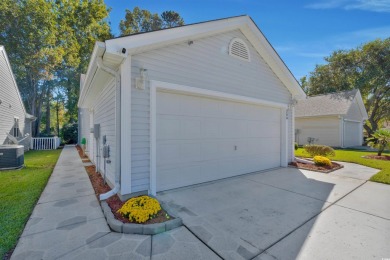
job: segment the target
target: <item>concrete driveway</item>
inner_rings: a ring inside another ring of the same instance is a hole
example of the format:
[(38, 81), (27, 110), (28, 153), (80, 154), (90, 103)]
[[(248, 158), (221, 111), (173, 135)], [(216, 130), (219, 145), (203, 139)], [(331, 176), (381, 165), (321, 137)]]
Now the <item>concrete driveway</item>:
[(345, 168), (330, 174), (326, 174), (300, 170), (293, 168), (284, 168), (267, 171), (159, 193), (158, 198), (173, 208), (182, 219), (186, 228), (220, 257), (226, 259), (375, 259), (390, 258), (390, 248), (387, 243), (390, 239), (390, 186), (366, 181), (378, 170), (344, 162)]

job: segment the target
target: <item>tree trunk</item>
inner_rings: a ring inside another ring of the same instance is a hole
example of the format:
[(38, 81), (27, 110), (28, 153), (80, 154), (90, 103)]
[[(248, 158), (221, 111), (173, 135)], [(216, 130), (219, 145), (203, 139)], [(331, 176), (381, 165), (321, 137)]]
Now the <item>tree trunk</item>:
[(46, 106), (46, 134), (49, 135), (50, 135), (50, 111), (51, 113), (50, 108), (50, 103), (49, 96), (47, 97)]
[(57, 125), (57, 136), (58, 136), (60, 135), (59, 130), (59, 101), (57, 101), (56, 108)]

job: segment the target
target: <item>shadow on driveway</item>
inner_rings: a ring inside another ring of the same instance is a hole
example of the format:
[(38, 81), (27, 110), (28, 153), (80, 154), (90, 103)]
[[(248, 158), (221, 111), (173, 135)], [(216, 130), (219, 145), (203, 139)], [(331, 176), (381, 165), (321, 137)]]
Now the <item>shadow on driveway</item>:
[[(271, 171), (249, 174), (241, 176), (203, 184), (159, 193), (157, 197), (174, 209), (183, 220), (185, 226), (215, 252), (224, 259), (250, 259), (257, 256), (286, 236), (313, 218), (335, 201), (363, 183), (365, 181), (335, 177), (317, 173), (307, 173), (308, 177), (298, 169), (290, 168), (282, 168)], [(291, 259), (296, 258), (290, 254)]]

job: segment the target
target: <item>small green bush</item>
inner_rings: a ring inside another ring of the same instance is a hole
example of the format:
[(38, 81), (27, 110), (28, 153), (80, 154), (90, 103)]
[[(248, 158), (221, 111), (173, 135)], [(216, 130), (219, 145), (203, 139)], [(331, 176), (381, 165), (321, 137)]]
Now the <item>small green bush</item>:
[(368, 143), (366, 144), (371, 147), (378, 150), (378, 156), (381, 156), (385, 149), (390, 148), (390, 131), (386, 129), (379, 129), (381, 130), (377, 130), (370, 138), (367, 138)]
[(83, 137), (81, 141), (81, 144), (84, 145), (86, 144), (86, 138)]
[(298, 148), (298, 143), (295, 142), (294, 144), (295, 150), (298, 150), (299, 146)]
[(332, 165), (331, 161), (327, 158), (322, 156), (314, 156), (313, 160), (315, 164), (315, 165), (320, 166), (332, 166)]
[(325, 156), (323, 157), (335, 156), (335, 151), (331, 147), (324, 145), (306, 145), (304, 148), (307, 153), (312, 157), (317, 156)]

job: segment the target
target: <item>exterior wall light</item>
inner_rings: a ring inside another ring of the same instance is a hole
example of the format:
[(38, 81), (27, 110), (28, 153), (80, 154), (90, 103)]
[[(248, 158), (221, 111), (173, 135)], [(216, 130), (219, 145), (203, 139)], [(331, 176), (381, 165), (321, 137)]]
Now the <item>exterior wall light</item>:
[(140, 77), (136, 78), (136, 86), (134, 86), (138, 89), (143, 90), (145, 89), (147, 74), (147, 69), (140, 68)]

